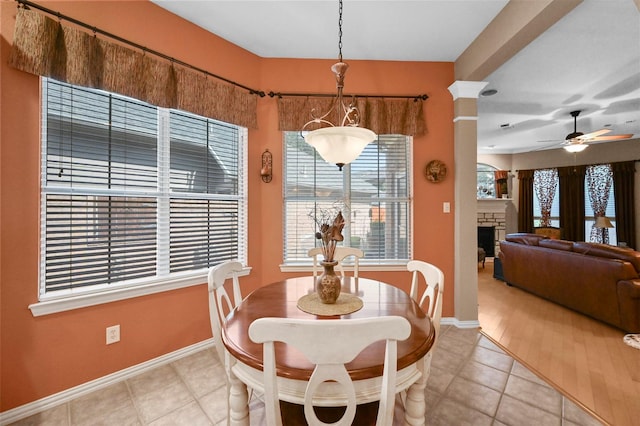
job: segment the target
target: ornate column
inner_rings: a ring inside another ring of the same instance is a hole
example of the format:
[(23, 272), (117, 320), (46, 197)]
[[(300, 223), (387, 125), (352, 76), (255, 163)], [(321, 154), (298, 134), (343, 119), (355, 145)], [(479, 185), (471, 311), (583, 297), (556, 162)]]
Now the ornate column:
[(477, 264), (477, 198), (476, 189), (477, 175), (476, 171), (477, 155), (477, 99), (480, 91), (489, 83), (485, 82), (457, 81), (448, 88), (454, 98), (454, 155), (455, 159), (454, 232), (454, 269), (455, 273), (454, 290), (455, 317), (460, 327), (479, 327), (478, 317)]

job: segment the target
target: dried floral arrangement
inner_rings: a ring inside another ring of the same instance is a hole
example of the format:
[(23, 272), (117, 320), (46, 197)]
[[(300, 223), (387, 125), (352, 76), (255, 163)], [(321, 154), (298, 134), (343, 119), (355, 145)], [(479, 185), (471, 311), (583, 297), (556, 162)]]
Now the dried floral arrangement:
[(317, 226), (318, 230), (315, 234), (316, 239), (321, 240), (321, 247), (325, 263), (334, 261), (335, 248), (337, 243), (344, 240), (342, 233), (345, 223), (345, 221), (341, 210), (338, 210), (336, 215), (334, 210), (317, 209), (310, 212), (308, 216), (313, 219)]

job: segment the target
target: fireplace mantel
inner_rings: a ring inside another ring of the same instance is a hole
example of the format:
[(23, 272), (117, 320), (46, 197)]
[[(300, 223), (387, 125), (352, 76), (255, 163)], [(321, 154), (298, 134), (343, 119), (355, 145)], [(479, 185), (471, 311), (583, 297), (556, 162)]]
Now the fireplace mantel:
[(490, 213), (494, 212), (496, 213), (500, 212), (504, 213), (508, 204), (513, 200), (511, 199), (485, 198), (483, 199), (477, 199), (477, 211)]

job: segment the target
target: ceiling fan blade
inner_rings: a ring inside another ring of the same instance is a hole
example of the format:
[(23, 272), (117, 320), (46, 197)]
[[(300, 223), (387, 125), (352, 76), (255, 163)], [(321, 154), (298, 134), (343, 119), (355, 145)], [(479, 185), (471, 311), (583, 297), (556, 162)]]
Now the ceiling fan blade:
[(596, 131), (579, 136), (576, 137), (576, 139), (589, 140), (593, 140), (593, 138), (597, 137), (603, 134), (605, 134), (611, 131), (612, 130), (606, 129), (601, 129)]
[(620, 135), (616, 135), (602, 136), (588, 139), (590, 140), (588, 141), (605, 141), (618, 140), (629, 139), (634, 135), (632, 134), (621, 134)]

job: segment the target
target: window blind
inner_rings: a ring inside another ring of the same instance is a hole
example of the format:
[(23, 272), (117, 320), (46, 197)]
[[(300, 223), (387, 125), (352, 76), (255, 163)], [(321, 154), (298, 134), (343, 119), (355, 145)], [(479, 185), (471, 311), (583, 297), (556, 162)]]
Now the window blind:
[(398, 135), (383, 135), (367, 146), (359, 158), (339, 171), (335, 165), (327, 163), (304, 140), (299, 132), (284, 132), (284, 163), (284, 224), (285, 234), (284, 255), (285, 263), (308, 262), (307, 251), (318, 244), (314, 236), (316, 229), (314, 218), (328, 211), (342, 210), (346, 223), (342, 234), (345, 238), (344, 245), (362, 248), (365, 252), (364, 264), (368, 261), (378, 263), (407, 260), (411, 251), (410, 220), (410, 137)]
[(244, 172), (246, 129), (186, 113), (158, 108), (136, 100), (100, 91), (76, 87), (48, 79), (43, 79), (42, 252), (41, 273), (42, 293), (88, 288), (95, 289), (124, 284), (132, 285), (170, 278), (172, 273), (202, 270), (225, 260), (246, 259), (246, 204)]

